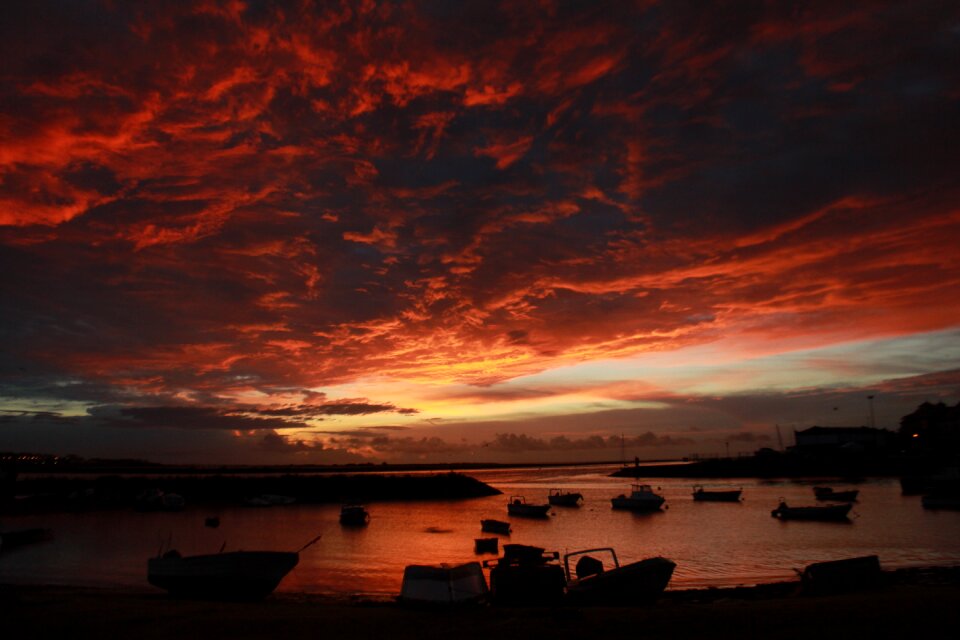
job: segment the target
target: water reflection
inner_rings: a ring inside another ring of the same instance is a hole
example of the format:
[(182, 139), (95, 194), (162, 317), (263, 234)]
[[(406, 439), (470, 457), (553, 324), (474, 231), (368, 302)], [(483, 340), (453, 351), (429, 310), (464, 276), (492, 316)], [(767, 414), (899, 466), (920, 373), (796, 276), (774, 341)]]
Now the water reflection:
[[(885, 567), (960, 561), (960, 513), (924, 511), (917, 496), (901, 496), (896, 480), (873, 480), (857, 485), (860, 490), (851, 525), (797, 521), (779, 522), (769, 514), (781, 497), (796, 505), (814, 505), (813, 481), (794, 481), (653, 479), (649, 481), (666, 499), (666, 510), (643, 513), (611, 510), (610, 498), (630, 489), (630, 480), (607, 477), (608, 468), (476, 471), (471, 474), (503, 491), (505, 495), (458, 501), (367, 503), (371, 518), (368, 527), (341, 527), (339, 505), (293, 505), (268, 508), (187, 509), (176, 513), (103, 512), (6, 517), (3, 529), (51, 528), (55, 539), (0, 556), (0, 581), (146, 587), (146, 561), (168, 542), (185, 554), (214, 553), (222, 547), (228, 550), (295, 550), (320, 533), (322, 540), (302, 553), (299, 564), (280, 584), (279, 591), (397, 594), (406, 564), (458, 563), (488, 557), (474, 554), (474, 539), (499, 537), (501, 541), (529, 544), (564, 553), (594, 547), (613, 546), (624, 563), (661, 555), (677, 562), (671, 588), (745, 583), (794, 578), (794, 569), (818, 561), (877, 554)], [(546, 502), (550, 488), (582, 492), (585, 502), (577, 509), (554, 508), (543, 520), (507, 516), (507, 496), (520, 493), (532, 502)], [(711, 488), (744, 487), (742, 503), (695, 502), (691, 495), (693, 483)], [(509, 520), (514, 531), (509, 538), (481, 532), (481, 519)], [(219, 517), (218, 528), (204, 526), (206, 518)]]

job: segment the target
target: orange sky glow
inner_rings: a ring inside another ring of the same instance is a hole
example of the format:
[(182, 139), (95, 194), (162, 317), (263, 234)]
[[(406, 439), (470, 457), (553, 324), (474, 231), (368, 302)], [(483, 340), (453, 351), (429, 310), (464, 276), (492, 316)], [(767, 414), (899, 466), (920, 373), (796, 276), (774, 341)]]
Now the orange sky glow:
[(956, 150), (960, 145), (960, 12), (954, 3), (760, 3), (718, 7), (654, 2), (253, 2), (118, 3), (87, 0), (74, 3), (8, 2), (0, 8), (0, 449), (179, 462), (289, 463), (609, 460), (619, 458), (621, 435), (630, 455), (650, 459), (778, 446), (777, 433), (818, 424), (867, 425), (872, 395), (877, 426), (892, 428), (921, 401), (960, 401), (960, 191)]

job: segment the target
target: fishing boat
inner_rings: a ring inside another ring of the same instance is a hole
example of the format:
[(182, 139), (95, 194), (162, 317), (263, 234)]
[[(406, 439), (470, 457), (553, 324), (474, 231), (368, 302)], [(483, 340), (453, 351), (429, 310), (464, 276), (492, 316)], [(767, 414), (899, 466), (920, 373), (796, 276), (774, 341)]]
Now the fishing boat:
[(623, 494), (611, 499), (612, 509), (623, 509), (637, 511), (652, 511), (660, 509), (665, 501), (663, 497), (655, 493), (650, 485), (634, 484), (629, 497)]
[(262, 599), (274, 591), (280, 582), (298, 563), (300, 553), (321, 539), (317, 536), (296, 551), (237, 551), (203, 555), (183, 556), (175, 549), (164, 552), (162, 548), (157, 556), (148, 560), (147, 577), (149, 583), (166, 590), (173, 596), (202, 599), (248, 601)]
[(816, 499), (823, 501), (848, 502), (856, 502), (860, 490), (854, 490), (836, 491), (830, 487), (814, 487), (813, 491)]
[(583, 497), (581, 493), (577, 492), (565, 492), (561, 489), (550, 489), (548, 497), (548, 501), (550, 505), (576, 507), (583, 501)]
[[(621, 566), (614, 549), (609, 547), (578, 551), (564, 555), (564, 570), (567, 581), (567, 598), (573, 604), (627, 605), (652, 601), (666, 589), (676, 565), (673, 561), (662, 557), (649, 558)], [(594, 556), (603, 553), (608, 559), (608, 565)], [(572, 571), (570, 565), (571, 558), (580, 557)]]
[(557, 562), (559, 554), (554, 552), (546, 553), (543, 548), (517, 544), (506, 544), (504, 548), (504, 556), (498, 559), (484, 562), (484, 566), (490, 567), (490, 587), (493, 603), (505, 605), (552, 605), (561, 603), (565, 591), (566, 583), (563, 569)]
[(818, 595), (846, 592), (874, 588), (883, 583), (883, 576), (878, 555), (866, 556), (814, 563), (807, 566), (800, 574), (804, 593)]
[(509, 522), (492, 519), (481, 519), (481, 530), (485, 532), (496, 533), (503, 535), (510, 535), (511, 531), (511, 525)]
[(209, 599), (238, 600), (260, 600), (273, 592), (283, 578), (298, 564), (299, 552), (257, 551), (241, 551), (184, 557), (174, 549), (148, 561), (148, 583), (166, 590), (173, 596)]
[(693, 488), (693, 500), (698, 501), (723, 502), (739, 502), (741, 498), (742, 489), (730, 490), (707, 490), (701, 485), (695, 485)]
[(448, 605), (478, 602), (488, 596), (488, 587), (479, 562), (471, 562), (454, 566), (445, 564), (437, 565), (408, 565), (404, 571), (401, 592), (398, 599), (401, 603), (417, 605)]
[(551, 504), (528, 504), (523, 496), (511, 496), (507, 505), (508, 515), (513, 516), (539, 518), (543, 518), (547, 517)]
[(347, 504), (342, 506), (339, 518), (340, 524), (351, 526), (360, 526), (368, 524), (370, 519), (370, 515), (362, 505), (352, 504)]
[(808, 520), (831, 521), (848, 521), (848, 514), (852, 507), (852, 504), (840, 504), (816, 506), (789, 507), (782, 498), (777, 508), (771, 511), (771, 516), (784, 520)]

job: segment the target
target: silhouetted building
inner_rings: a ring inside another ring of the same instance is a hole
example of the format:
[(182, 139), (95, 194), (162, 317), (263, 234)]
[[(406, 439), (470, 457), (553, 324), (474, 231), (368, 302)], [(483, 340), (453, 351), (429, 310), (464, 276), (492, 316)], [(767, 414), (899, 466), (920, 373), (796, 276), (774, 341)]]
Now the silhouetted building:
[(804, 430), (794, 432), (796, 445), (790, 449), (799, 453), (835, 452), (877, 452), (887, 450), (895, 446), (897, 434), (887, 430), (868, 427), (827, 427), (815, 426)]

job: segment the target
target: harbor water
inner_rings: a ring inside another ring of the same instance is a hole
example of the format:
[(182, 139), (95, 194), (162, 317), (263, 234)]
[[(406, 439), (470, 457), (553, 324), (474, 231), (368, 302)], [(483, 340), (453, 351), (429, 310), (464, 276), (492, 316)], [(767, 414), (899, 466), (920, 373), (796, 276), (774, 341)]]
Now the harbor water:
[[(791, 480), (653, 478), (641, 480), (666, 498), (665, 509), (648, 514), (613, 510), (609, 498), (630, 491), (631, 479), (608, 477), (614, 466), (472, 471), (468, 474), (502, 491), (503, 495), (456, 501), (368, 502), (371, 519), (366, 527), (343, 527), (338, 523), (339, 505), (207, 508), (190, 506), (176, 513), (141, 513), (130, 510), (4, 516), (0, 529), (50, 528), (52, 540), (0, 554), (0, 583), (146, 588), (146, 562), (164, 548), (174, 547), (185, 555), (215, 553), (220, 550), (295, 550), (319, 534), (323, 538), (300, 555), (300, 563), (282, 582), (278, 591), (385, 596), (398, 594), (404, 567), (410, 564), (458, 563), (495, 558), (493, 554), (475, 555), (474, 538), (494, 536), (480, 531), (480, 519), (510, 520), (513, 534), (500, 537), (500, 543), (524, 543), (563, 553), (598, 547), (614, 547), (622, 563), (660, 555), (677, 562), (670, 589), (757, 584), (795, 578), (797, 570), (812, 562), (872, 554), (878, 555), (884, 568), (960, 563), (960, 512), (924, 510), (918, 496), (903, 496), (896, 478), (870, 478), (854, 484), (818, 479)], [(828, 484), (836, 489), (856, 488), (861, 492), (848, 523), (781, 521), (769, 515), (783, 497), (791, 506), (814, 505), (813, 486)], [(508, 517), (505, 506), (510, 495), (524, 496), (527, 502), (546, 503), (549, 490), (556, 488), (583, 493), (584, 503), (578, 508), (554, 507), (546, 519)], [(738, 503), (694, 502), (691, 495), (694, 483), (715, 489), (743, 487), (743, 500)], [(219, 516), (218, 528), (203, 526), (209, 516)]]

